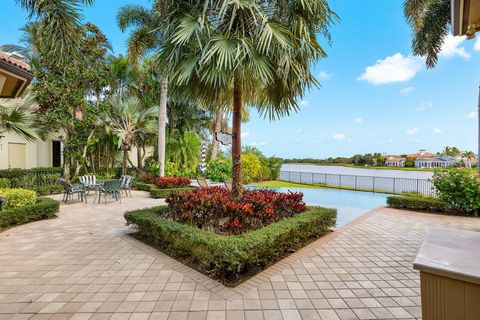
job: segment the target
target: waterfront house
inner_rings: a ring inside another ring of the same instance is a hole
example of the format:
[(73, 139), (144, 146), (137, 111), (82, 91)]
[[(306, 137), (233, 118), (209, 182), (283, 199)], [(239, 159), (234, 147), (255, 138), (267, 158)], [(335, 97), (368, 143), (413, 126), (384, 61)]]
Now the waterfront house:
[(405, 167), (406, 158), (398, 156), (393, 155), (389, 155), (386, 159), (385, 166), (394, 167)]

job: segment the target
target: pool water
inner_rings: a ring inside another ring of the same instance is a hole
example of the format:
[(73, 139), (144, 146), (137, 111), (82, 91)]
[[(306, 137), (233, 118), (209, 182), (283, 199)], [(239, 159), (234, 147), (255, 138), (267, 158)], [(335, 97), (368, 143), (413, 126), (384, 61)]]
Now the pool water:
[(337, 227), (341, 227), (371, 210), (377, 207), (386, 205), (387, 194), (356, 191), (318, 188), (289, 188), (283, 187), (281, 188), (268, 188), (281, 192), (288, 192), (289, 190), (293, 192), (302, 192), (304, 195), (304, 200), (307, 205), (311, 205), (337, 209)]

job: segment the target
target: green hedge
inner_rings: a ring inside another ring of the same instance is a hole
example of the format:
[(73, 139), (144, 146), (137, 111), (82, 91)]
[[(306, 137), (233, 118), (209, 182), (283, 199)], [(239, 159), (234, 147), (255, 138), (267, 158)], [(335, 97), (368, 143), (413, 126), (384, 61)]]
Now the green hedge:
[(55, 213), (59, 211), (59, 202), (49, 198), (38, 198), (35, 204), (11, 209), (7, 209), (0, 211), (0, 229), (6, 228), (12, 226), (23, 224), (34, 221), (52, 218), (55, 217)]
[(245, 234), (233, 236), (225, 236), (206, 231), (161, 217), (162, 210), (169, 210), (165, 206), (129, 212), (125, 214), (127, 225), (136, 225), (140, 237), (153, 244), (159, 246), (173, 256), (183, 259), (201, 271), (221, 281), (227, 285), (233, 285), (241, 278), (257, 272), (281, 258), (302, 247), (307, 243), (329, 232), (330, 228), (334, 226), (336, 221), (336, 209), (310, 208), (304, 213)]
[(151, 184), (143, 183), (145, 182), (134, 181), (133, 185), (132, 187), (138, 190), (146, 191), (150, 191), (153, 188), (155, 188), (155, 185)]
[(150, 197), (153, 198), (157, 199), (161, 198), (165, 198), (169, 196), (174, 192), (183, 192), (195, 189), (194, 187), (173, 188), (169, 189), (159, 189), (155, 187), (154, 187), (150, 189)]
[(427, 211), (432, 212), (451, 213), (455, 213), (450, 211), (446, 203), (436, 198), (423, 197), (409, 196), (388, 196), (387, 199), (387, 203), (389, 207), (401, 209), (416, 210)]

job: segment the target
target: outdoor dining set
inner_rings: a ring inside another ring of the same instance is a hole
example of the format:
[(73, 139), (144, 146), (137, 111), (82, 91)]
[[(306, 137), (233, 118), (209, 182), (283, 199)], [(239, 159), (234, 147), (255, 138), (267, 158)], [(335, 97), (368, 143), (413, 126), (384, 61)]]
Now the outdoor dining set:
[(73, 199), (74, 195), (77, 195), (78, 199), (87, 203), (87, 197), (91, 192), (95, 193), (95, 197), (93, 203), (95, 203), (98, 197), (98, 203), (100, 203), (103, 194), (106, 203), (109, 196), (117, 201), (121, 202), (122, 192), (124, 192), (126, 196), (132, 197), (131, 192), (133, 177), (128, 175), (123, 175), (118, 179), (101, 180), (96, 178), (94, 175), (86, 175), (79, 177), (79, 184), (73, 184), (69, 181), (65, 179), (60, 179), (59, 182), (64, 188), (63, 198), (62, 200), (65, 204), (69, 200)]

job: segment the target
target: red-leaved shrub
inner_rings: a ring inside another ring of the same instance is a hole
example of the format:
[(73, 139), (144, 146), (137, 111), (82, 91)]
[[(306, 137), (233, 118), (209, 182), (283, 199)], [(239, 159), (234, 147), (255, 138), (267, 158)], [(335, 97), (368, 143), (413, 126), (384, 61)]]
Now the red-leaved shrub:
[(155, 184), (158, 188), (163, 189), (180, 188), (189, 186), (191, 182), (189, 178), (183, 177), (159, 177), (155, 180)]
[(168, 214), (170, 218), (180, 222), (197, 226), (197, 227), (217, 231), (215, 232), (238, 234), (246, 231), (260, 228), (273, 222), (299, 214), (306, 210), (306, 206), (303, 200), (303, 194), (291, 192), (285, 193), (277, 192), (270, 190), (244, 190), (242, 197), (239, 199), (233, 200), (229, 191), (222, 188), (215, 187), (206, 189), (198, 189), (187, 192), (173, 194), (165, 200), (169, 206)]
[(140, 180), (148, 184), (155, 184), (155, 182), (158, 178), (159, 177), (155, 175), (150, 173), (144, 173), (139, 177), (139, 181)]

